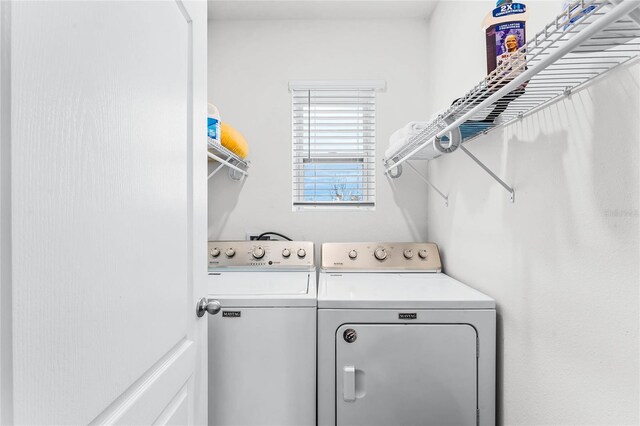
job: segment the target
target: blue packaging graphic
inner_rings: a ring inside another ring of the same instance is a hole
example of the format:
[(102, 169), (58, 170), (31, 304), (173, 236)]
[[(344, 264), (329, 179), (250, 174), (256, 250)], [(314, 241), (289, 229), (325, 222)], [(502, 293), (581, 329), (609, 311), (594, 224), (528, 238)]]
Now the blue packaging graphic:
[(208, 137), (218, 142), (220, 141), (219, 134), (220, 136), (220, 127), (219, 120), (216, 119), (212, 117), (208, 117)]
[(495, 26), (495, 43), (496, 65), (501, 66), (503, 62), (507, 61), (510, 56), (517, 52), (519, 48), (525, 44), (525, 23), (520, 21), (501, 24)]
[(504, 3), (492, 10), (492, 16), (496, 18), (508, 15), (526, 13), (526, 6), (521, 3)]
[[(523, 46), (526, 44), (525, 22), (526, 16), (526, 7), (523, 3), (502, 2), (498, 1), (499, 6), (493, 9), (490, 15), (490, 20), (485, 19), (489, 25), (486, 27), (487, 69), (488, 74), (505, 62)], [(515, 71), (511, 77), (515, 77)]]
[[(577, 14), (571, 18), (567, 24), (563, 26), (563, 30), (565, 31), (573, 24), (580, 19), (586, 16), (596, 8), (596, 5), (590, 5), (582, 10)], [(565, 0), (563, 3), (563, 13), (570, 7), (571, 7), (570, 13), (573, 14), (580, 6), (580, 4), (573, 4)]]

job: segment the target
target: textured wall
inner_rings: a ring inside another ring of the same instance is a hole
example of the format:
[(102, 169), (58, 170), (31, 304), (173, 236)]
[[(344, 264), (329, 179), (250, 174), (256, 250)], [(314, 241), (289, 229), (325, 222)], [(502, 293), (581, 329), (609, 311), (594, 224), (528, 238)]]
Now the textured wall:
[[(501, 425), (638, 424), (639, 392), (638, 342), (639, 294), (639, 167), (640, 67), (637, 63), (619, 69), (591, 85), (521, 121), (466, 145), (470, 150), (516, 189), (516, 203), (511, 204), (505, 191), (461, 151), (431, 162), (429, 176), (450, 196), (450, 207), (444, 207), (437, 195), (429, 191), (428, 238), (440, 244), (446, 272), (496, 298), (499, 311), (499, 417)], [(441, 2), (430, 22), (430, 51), (436, 58), (451, 51), (451, 45), (438, 42), (455, 20), (457, 40), (470, 40), (463, 56), (448, 56), (447, 67), (432, 67), (433, 94), (431, 111), (444, 107), (484, 76), (484, 47), (479, 24), (492, 2)], [(528, 27), (530, 33), (560, 12), (560, 2), (526, 2), (532, 15)]]
[[(241, 184), (228, 180), (226, 173), (219, 173), (209, 183), (209, 239), (244, 239), (247, 231), (280, 231), (296, 239), (312, 240), (318, 243), (330, 241), (395, 240), (424, 240), (426, 236), (426, 192), (423, 184), (413, 177), (410, 170), (398, 180), (391, 182), (383, 175), (381, 160), (391, 133), (411, 120), (421, 119), (427, 115), (428, 78), (427, 31), (425, 20), (408, 20), (327, 21), (319, 20), (209, 21), (209, 97), (220, 109), (222, 120), (230, 123), (246, 136), (250, 144), (250, 176)], [(289, 80), (320, 80), (324, 79), (385, 79), (388, 90), (377, 95), (377, 199), (375, 211), (350, 210), (346, 211), (313, 211), (291, 212), (291, 101), (288, 85)]]

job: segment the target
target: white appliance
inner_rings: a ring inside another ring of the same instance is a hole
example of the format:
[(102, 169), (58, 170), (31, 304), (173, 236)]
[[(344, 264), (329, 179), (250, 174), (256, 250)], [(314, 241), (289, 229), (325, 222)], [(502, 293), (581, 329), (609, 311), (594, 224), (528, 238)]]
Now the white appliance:
[(316, 425), (316, 275), (312, 242), (268, 241), (209, 241), (209, 273), (208, 282), (209, 306), (219, 306), (219, 314), (209, 316), (208, 341), (209, 377), (209, 425), (227, 425)]
[(327, 243), (322, 245), (322, 268), (319, 275), (318, 304), (318, 425), (431, 425), (436, 426), (495, 425), (495, 379), (496, 313), (494, 300), (442, 273), (437, 245), (425, 243)]

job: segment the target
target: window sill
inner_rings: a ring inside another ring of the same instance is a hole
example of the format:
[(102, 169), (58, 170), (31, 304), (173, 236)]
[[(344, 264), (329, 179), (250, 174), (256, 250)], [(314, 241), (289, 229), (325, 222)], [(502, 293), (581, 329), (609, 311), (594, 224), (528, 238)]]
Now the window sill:
[(319, 204), (315, 203), (303, 204), (297, 204), (292, 206), (292, 211), (296, 212), (307, 211), (354, 211), (375, 211), (375, 204), (371, 203), (350, 203), (333, 203)]

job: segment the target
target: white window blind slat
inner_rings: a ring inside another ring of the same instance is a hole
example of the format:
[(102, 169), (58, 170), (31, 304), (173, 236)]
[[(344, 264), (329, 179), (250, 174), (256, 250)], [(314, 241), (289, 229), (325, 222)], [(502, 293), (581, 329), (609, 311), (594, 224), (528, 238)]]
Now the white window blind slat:
[(357, 83), (355, 88), (342, 86), (338, 89), (328, 84), (323, 84), (324, 88), (292, 88), (292, 157), (293, 205), (294, 209), (314, 207), (375, 207), (375, 133), (376, 87), (367, 88)]

